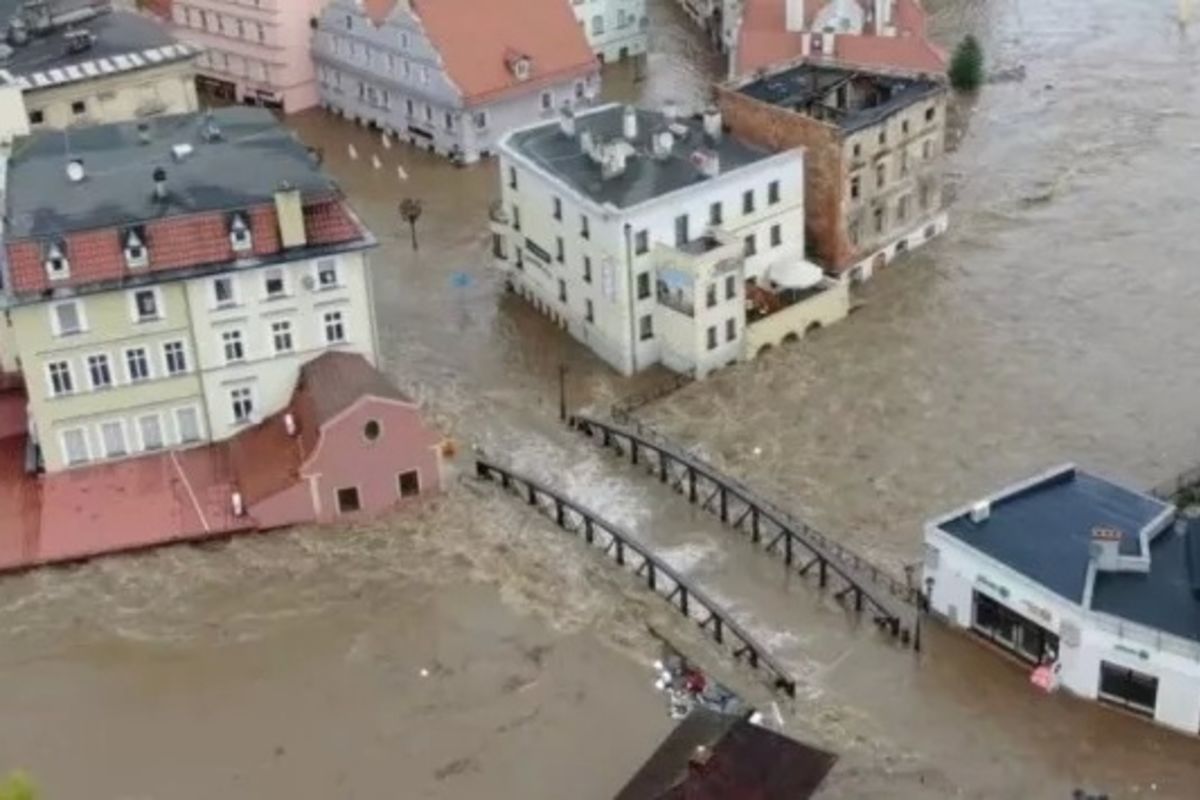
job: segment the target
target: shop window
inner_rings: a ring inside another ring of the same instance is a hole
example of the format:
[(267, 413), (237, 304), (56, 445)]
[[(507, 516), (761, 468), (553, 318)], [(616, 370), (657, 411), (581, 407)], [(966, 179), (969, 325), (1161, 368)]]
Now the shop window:
[(405, 498), (418, 496), (420, 493), (420, 486), (419, 473), (415, 470), (410, 470), (398, 474), (398, 485), (400, 497)]
[(342, 514), (352, 513), (361, 510), (361, 505), (359, 495), (358, 487), (347, 487), (338, 489), (336, 493), (338, 512)]
[(1157, 701), (1158, 677), (1101, 660), (1099, 696), (1102, 700), (1127, 708), (1138, 713), (1153, 717)]

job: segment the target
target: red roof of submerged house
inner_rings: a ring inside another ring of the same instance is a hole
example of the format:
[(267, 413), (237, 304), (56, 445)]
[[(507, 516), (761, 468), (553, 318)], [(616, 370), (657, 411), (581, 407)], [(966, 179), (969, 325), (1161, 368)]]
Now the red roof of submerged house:
[[(946, 54), (926, 37), (926, 13), (918, 0), (895, 0), (893, 22), (897, 32), (895, 36), (879, 36), (868, 34), (836, 34), (834, 38), (834, 52), (825, 54), (834, 61), (864, 67), (934, 73), (945, 72)], [(802, 55), (802, 40), (806, 33), (789, 31), (786, 26), (786, 0), (746, 0), (738, 39), (736, 73), (743, 75)], [(811, 28), (817, 13), (829, 0), (805, 0), (805, 29)]]
[[(411, 6), (441, 59), (450, 78), (462, 93), (468, 106), (490, 102), (502, 96), (535, 90), (545, 85), (593, 73), (600, 69), (569, 3), (554, 0), (411, 0)], [(364, 0), (364, 12), (378, 25), (382, 25), (395, 9), (398, 0)], [(510, 65), (517, 55), (530, 59), (530, 77), (522, 81), (516, 77)]]

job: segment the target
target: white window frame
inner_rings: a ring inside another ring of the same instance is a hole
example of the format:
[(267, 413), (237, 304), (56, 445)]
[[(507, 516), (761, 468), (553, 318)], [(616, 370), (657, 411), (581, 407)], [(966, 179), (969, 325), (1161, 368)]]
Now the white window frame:
[[(330, 345), (343, 344), (348, 342), (346, 317), (344, 313), (340, 308), (335, 310), (327, 311), (322, 314), (322, 326), (323, 340), (326, 345)], [(333, 315), (337, 315), (337, 326), (341, 333), (341, 338), (337, 339), (332, 339), (329, 335), (331, 322), (329, 318)]]
[[(91, 443), (85, 427), (73, 427), (61, 430), (59, 434), (60, 451), (63, 457), (63, 461), (69, 466), (78, 466), (92, 462)], [(67, 445), (67, 435), (77, 433), (82, 437), (83, 450), (84, 458), (77, 460), (72, 460), (70, 456), (70, 451)]]
[(231, 221), (229, 232), (229, 241), (234, 252), (239, 254), (248, 252), (253, 249), (253, 238), (250, 221), (244, 214), (236, 214)]
[[(65, 250), (56, 243), (52, 243), (46, 248), (43, 259), (43, 265), (48, 279), (52, 281), (65, 280), (70, 278), (71, 272), (70, 261)], [(60, 263), (60, 268), (55, 270), (52, 266), (56, 261)]]
[[(168, 448), (168, 440), (162, 416), (158, 411), (137, 415), (134, 419), (134, 426), (137, 437), (138, 452), (157, 452)], [(146, 444), (142, 422), (153, 418), (157, 426), (160, 442), (158, 447), (148, 448)]]
[[(211, 299), (213, 309), (226, 309), (236, 307), (239, 303), (240, 294), (237, 276), (233, 274), (220, 275), (215, 276), (210, 283)], [(227, 301), (221, 301), (217, 296), (217, 284), (223, 281), (228, 281), (230, 288), (231, 299)]]
[[(48, 396), (52, 398), (70, 396), (78, 393), (78, 387), (76, 382), (72, 364), (70, 359), (58, 359), (47, 361), (44, 366), (46, 376)], [(69, 391), (61, 392), (56, 392), (54, 386), (54, 379), (52, 367), (58, 364), (64, 364), (66, 367), (66, 373), (68, 380), (71, 385)]]
[[(253, 385), (244, 385), (230, 388), (228, 394), (230, 405), (232, 423), (234, 426), (252, 424), (257, 406), (257, 399), (255, 390)], [(234, 393), (246, 392), (250, 405), (249, 414), (243, 418), (238, 418), (236, 405), (238, 401), (234, 397)]]
[[(160, 351), (162, 358), (163, 375), (169, 378), (188, 374), (190, 370), (191, 356), (186, 341), (182, 339), (163, 341), (160, 346)], [(168, 345), (178, 344), (184, 360), (184, 369), (174, 373), (170, 368), (170, 361), (167, 351)]]
[[(122, 245), (123, 254), (127, 267), (131, 269), (140, 269), (148, 266), (148, 250), (144, 241), (131, 229), (124, 238)], [(138, 252), (134, 252), (135, 248)]]
[[(242, 329), (238, 328), (230, 328), (219, 331), (223, 363), (227, 365), (242, 363), (246, 362), (246, 338)], [(229, 358), (229, 344), (236, 338), (237, 347), (240, 352), (240, 356), (236, 358)]]
[[(328, 257), (315, 260), (313, 268), (313, 277), (314, 285), (317, 290), (327, 290), (339, 288), (343, 285), (340, 265), (335, 257)], [(332, 283), (323, 283), (321, 276), (324, 271), (323, 266), (330, 268), (333, 274), (334, 279)]]
[[(150, 323), (164, 320), (166, 317), (162, 293), (160, 287), (142, 287), (128, 291), (131, 319), (136, 324)], [(149, 291), (154, 296), (155, 310), (155, 316), (142, 318), (137, 301), (138, 295)]]
[[(174, 409), (172, 416), (173, 416), (176, 428), (176, 438), (178, 443), (182, 445), (203, 442), (205, 438), (203, 423), (199, 408), (195, 404)], [(181, 414), (185, 412), (189, 412), (195, 417), (196, 438), (192, 439), (185, 439), (183, 433), (183, 426), (180, 421)]]
[[(424, 485), (420, 469), (418, 468), (400, 470), (396, 475), (396, 488), (397, 498), (404, 500), (417, 498), (423, 495)], [(417, 491), (411, 495), (404, 495), (401, 486), (401, 477), (409, 473), (416, 474), (417, 484)]]
[[(51, 330), (54, 336), (58, 337), (78, 335), (88, 332), (88, 326), (84, 302), (78, 299), (72, 299), (53, 303), (49, 305), (48, 310)], [(79, 324), (78, 331), (64, 331), (61, 326), (57, 311), (60, 306), (74, 306)]]
[[(282, 267), (270, 267), (262, 272), (262, 292), (261, 296), (264, 301), (272, 301), (286, 298), (290, 296), (290, 283), (287, 270)], [(281, 291), (276, 294), (272, 294), (268, 289), (268, 281), (277, 272), (281, 285)]]
[[(109, 459), (125, 457), (131, 454), (131, 450), (126, 422), (122, 419), (102, 420), (96, 427), (96, 431), (101, 450), (105, 459)], [(106, 426), (115, 425), (120, 434), (121, 440), (121, 452), (110, 452), (104, 432)]]
[[(111, 356), (107, 351), (98, 351), (85, 354), (82, 357), (82, 362), (88, 386), (89, 391), (94, 391), (113, 388), (117, 386), (118, 382)], [(101, 357), (104, 359), (110, 382), (106, 385), (97, 385), (93, 379), (91, 359)]]
[[(286, 355), (295, 353), (296, 349), (295, 335), (296, 327), (291, 319), (276, 319), (268, 321), (268, 335), (270, 339), (272, 347), (272, 351), (274, 355)], [(286, 335), (290, 346), (286, 349), (280, 349), (278, 345), (278, 337), (281, 333), (275, 330), (278, 325), (286, 326)]]

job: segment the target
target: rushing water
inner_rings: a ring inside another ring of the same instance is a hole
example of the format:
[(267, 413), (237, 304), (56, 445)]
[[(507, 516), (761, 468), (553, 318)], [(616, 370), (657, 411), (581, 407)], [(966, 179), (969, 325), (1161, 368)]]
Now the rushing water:
[[(896, 568), (918, 558), (921, 519), (1049, 464), (1072, 460), (1117, 477), (1151, 484), (1200, 458), (1200, 343), (1189, 334), (1198, 295), (1192, 197), (1200, 179), (1199, 30), (1180, 28), (1172, 0), (930, 0), (935, 33), (949, 45), (966, 32), (978, 33), (995, 70), (1024, 66), (1025, 79), (991, 84), (963, 110), (964, 128), (951, 160), (952, 231), (871, 281), (857, 314), (812, 339), (718, 374), (646, 409), (646, 417), (841, 538)], [(533, 759), (551, 787), (571, 786), (580, 796), (605, 797), (666, 727), (637, 667), (594, 642), (595, 630), (645, 658), (646, 645), (631, 633), (646, 608), (570, 549), (495, 498), (459, 489), (416, 517), (358, 532), (299, 532), (242, 540), (221, 548), (179, 548), (0, 582), (0, 766), (29, 765), (62, 797), (432, 797), (541, 796), (514, 778), (512, 760)], [(375, 291), (385, 365), (450, 433), (555, 482), (634, 530), (731, 607), (802, 679), (796, 726), (850, 755), (830, 784), (827, 797), (1066, 797), (1075, 785), (1102, 786), (1115, 796), (1194, 797), (1200, 778), (1200, 744), (1098, 707), (1032, 692), (1023, 673), (972, 643), (934, 629), (920, 660), (885, 644), (662, 490), (570, 437), (557, 422), (558, 366), (566, 363), (569, 402), (599, 407), (662, 378), (659, 373), (623, 381), (500, 286), (487, 264), (486, 210), (496, 182), (494, 163), (461, 170), (403, 147), (384, 148), (375, 134), (314, 111), (288, 120), (307, 141), (324, 146), (328, 163), (378, 237)], [(667, 0), (654, 1), (653, 52), (643, 73), (623, 64), (605, 73), (610, 97), (698, 106), (719, 66)], [(423, 200), (416, 252), (395, 210), (405, 195)], [(594, 737), (617, 749), (611, 757), (578, 758)], [(512, 612), (537, 610), (551, 627)]]

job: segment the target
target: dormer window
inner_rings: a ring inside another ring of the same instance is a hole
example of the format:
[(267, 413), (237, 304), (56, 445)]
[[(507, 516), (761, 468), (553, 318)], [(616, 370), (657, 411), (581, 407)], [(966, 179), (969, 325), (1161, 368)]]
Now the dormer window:
[(61, 280), (70, 277), (70, 265), (63, 244), (59, 242), (52, 242), (45, 248), (44, 257), (44, 264), (47, 275), (50, 280)]
[(234, 251), (240, 253), (249, 251), (252, 247), (252, 237), (246, 221), (243, 215), (239, 213), (232, 216), (229, 235), (232, 247)]
[(132, 269), (143, 268), (148, 265), (148, 254), (142, 236), (137, 229), (129, 229), (124, 238), (124, 255), (127, 266)]
[(529, 79), (532, 71), (532, 60), (528, 55), (514, 51), (509, 51), (506, 57), (506, 63), (509, 69), (518, 81), (525, 81)]

